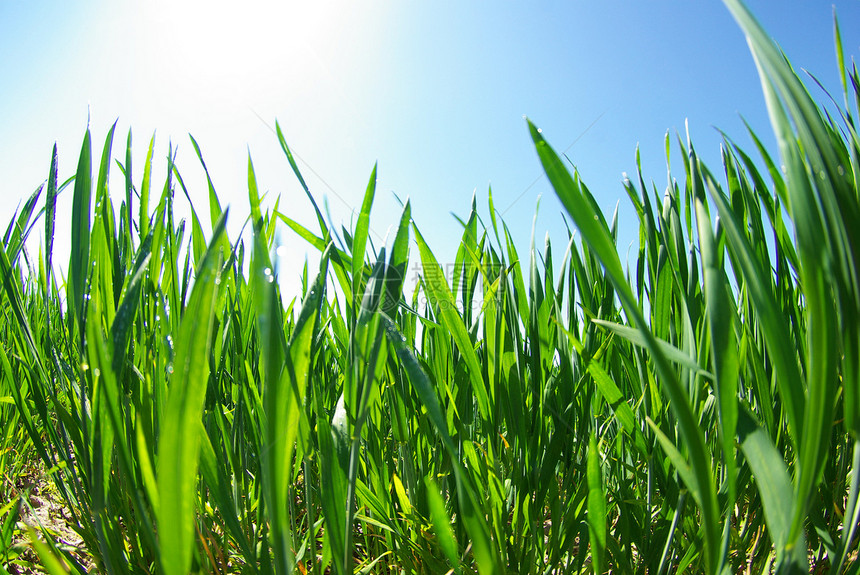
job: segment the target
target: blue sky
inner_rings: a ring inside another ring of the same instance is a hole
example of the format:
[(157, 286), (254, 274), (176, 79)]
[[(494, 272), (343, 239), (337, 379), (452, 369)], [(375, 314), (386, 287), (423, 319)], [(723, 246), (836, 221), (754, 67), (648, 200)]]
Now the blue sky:
[[(312, 226), (312, 213), (270, 129), (277, 117), (315, 197), (327, 200), (334, 221), (347, 223), (360, 204), (374, 161), (379, 163), (377, 198), (371, 220), (376, 245), (400, 216), (396, 196), (411, 199), (415, 221), (442, 263), (453, 259), (461, 230), (450, 212), (466, 216), (474, 192), (486, 221), (488, 186), (522, 250), (528, 246), (537, 197), (543, 196), (536, 225), (538, 246), (548, 231), (561, 254), (565, 239), (560, 206), (544, 178), (522, 117), (528, 114), (558, 151), (566, 151), (607, 213), (621, 202), (621, 252), (635, 239), (635, 224), (621, 182), (623, 173), (635, 172), (635, 148), (640, 147), (645, 178), (665, 188), (664, 135), (682, 133), (687, 120), (699, 154), (714, 168), (719, 160), (719, 127), (744, 145), (749, 142), (740, 118), (744, 116), (769, 145), (773, 142), (755, 69), (744, 38), (722, 3), (716, 0), (674, 1), (399, 2), (393, 1), (244, 3), (155, 0), (151, 2), (57, 2), (4, 0), (0, 5), (0, 217), (4, 229), (16, 206), (47, 177), (52, 143), (58, 142), (61, 178), (72, 174), (89, 116), (97, 156), (111, 123), (118, 121), (113, 157), (122, 159), (127, 129), (133, 128), (135, 183), (152, 133), (156, 132), (156, 186), (161, 189), (169, 140), (179, 146), (178, 165), (194, 199), (205, 210), (208, 189), (186, 134), (198, 140), (222, 202), (230, 205), (233, 237), (248, 214), (246, 172), (248, 149), (253, 156), (259, 184), (293, 218)], [(749, 6), (797, 67), (810, 70), (838, 97), (831, 2), (750, 0)], [(848, 58), (860, 54), (860, 1), (835, 1)], [(289, 253), (281, 267), (291, 288), (307, 248), (287, 229), (280, 236)], [(114, 196), (122, 196), (119, 171), (113, 170)], [(68, 238), (69, 226), (59, 225), (58, 239)], [(54, 260), (67, 261), (62, 250)]]

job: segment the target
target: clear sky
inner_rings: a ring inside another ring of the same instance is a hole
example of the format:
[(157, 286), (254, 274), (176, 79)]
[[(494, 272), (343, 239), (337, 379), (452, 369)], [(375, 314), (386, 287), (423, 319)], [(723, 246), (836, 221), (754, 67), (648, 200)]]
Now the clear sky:
[[(752, 58), (737, 26), (719, 0), (435, 1), (294, 2), (163, 0), (144, 2), (0, 0), (0, 223), (4, 230), (17, 204), (47, 178), (52, 144), (58, 142), (61, 179), (72, 175), (89, 116), (96, 158), (111, 124), (118, 119), (113, 157), (122, 160), (128, 128), (133, 128), (135, 184), (139, 185), (146, 146), (156, 132), (155, 190), (162, 187), (169, 140), (179, 147), (178, 166), (202, 213), (207, 213), (207, 187), (187, 134), (198, 140), (223, 204), (230, 204), (233, 238), (248, 213), (246, 170), (248, 149), (254, 158), (259, 185), (293, 217), (314, 229), (312, 213), (271, 131), (277, 117), (315, 197), (327, 200), (334, 221), (347, 223), (360, 205), (374, 161), (379, 163), (377, 198), (371, 218), (372, 240), (378, 245), (400, 214), (396, 196), (412, 199), (414, 219), (441, 262), (453, 260), (461, 230), (451, 212), (466, 216), (474, 192), (486, 222), (488, 186), (492, 185), (495, 203), (523, 250), (528, 245), (537, 198), (543, 196), (536, 227), (538, 246), (548, 230), (559, 258), (565, 242), (560, 206), (543, 176), (522, 116), (528, 114), (558, 151), (566, 151), (608, 214), (621, 201), (621, 251), (635, 239), (635, 223), (621, 183), (623, 172), (634, 173), (636, 145), (640, 147), (646, 180), (665, 188), (664, 135), (682, 133), (687, 118), (698, 152), (714, 168), (719, 160), (719, 128), (746, 144), (743, 115), (769, 145), (773, 142)], [(834, 51), (831, 2), (749, 0), (749, 6), (797, 67), (811, 71), (841, 100)], [(860, 55), (860, 1), (836, 0), (847, 57)], [(307, 247), (286, 228), (280, 239), (289, 248), (281, 273), (296, 278)], [(67, 261), (69, 225), (59, 221), (56, 261)], [(115, 197), (123, 196), (120, 172), (111, 173)], [(71, 206), (71, 189), (61, 205)]]

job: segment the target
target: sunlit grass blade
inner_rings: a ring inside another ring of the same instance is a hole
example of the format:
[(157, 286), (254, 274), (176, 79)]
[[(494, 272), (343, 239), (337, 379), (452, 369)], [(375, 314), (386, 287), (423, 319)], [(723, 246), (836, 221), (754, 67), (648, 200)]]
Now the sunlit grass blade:
[(451, 521), (446, 510), (444, 501), (439, 493), (436, 483), (429, 477), (424, 478), (427, 489), (427, 495), (431, 513), (431, 520), (440, 545), (454, 572), (459, 574), (461, 571), (457, 544), (451, 529)]
[(70, 331), (81, 346), (84, 334), (85, 301), (84, 297), (89, 270), (89, 243), (90, 239), (92, 179), (90, 132), (87, 128), (82, 146), (75, 178), (73, 202), (72, 208), (71, 253), (68, 271), (67, 303), (69, 314)]
[(603, 573), (605, 568), (604, 558), (606, 547), (607, 530), (606, 503), (601, 476), (601, 457), (594, 434), (589, 437), (589, 445), (587, 461), (587, 479), (589, 492), (588, 497), (588, 521), (592, 554), (592, 563), (595, 575)]
[[(860, 367), (854, 353), (860, 340), (860, 272), (856, 257), (860, 250), (860, 233), (855, 226), (845, 224), (860, 219), (860, 204), (857, 199), (856, 185), (846, 178), (842, 155), (821, 113), (794, 72), (746, 8), (737, 2), (727, 0), (727, 5), (745, 32), (758, 68), (773, 128), (777, 135), (782, 161), (785, 167), (787, 200), (795, 231), (800, 259), (800, 279), (808, 311), (807, 402), (799, 444), (797, 495), (792, 535), (797, 536), (801, 530), (826, 461), (838, 386), (837, 363), (844, 350), (846, 359), (842, 363), (848, 381), (844, 387), (849, 403), (845, 412), (851, 425), (855, 425), (856, 397), (851, 397), (860, 377)], [(847, 343), (851, 351), (838, 349)]]
[(364, 266), (364, 257), (368, 235), (370, 212), (375, 194), (377, 174), (377, 167), (374, 165), (365, 193), (360, 212), (357, 220), (353, 237), (352, 250), (352, 272), (353, 290), (352, 292), (354, 304), (357, 308), (359, 293), (362, 283), (362, 270)]
[(745, 410), (739, 410), (738, 438), (748, 465), (752, 470), (760, 494), (769, 532), (776, 549), (778, 565), (784, 565), (789, 569), (796, 569), (800, 572), (808, 572), (805, 541), (795, 542), (790, 541), (791, 526), (794, 513), (795, 501), (794, 492), (786, 465), (780, 453), (776, 450), (767, 434)]
[(326, 241), (331, 238), (328, 228), (315, 200), (311, 194), (309, 189), (295, 161), (293, 153), (287, 144), (286, 140), (277, 121), (276, 122), (276, 133), (280, 144), (296, 177), (299, 181), (308, 198), (311, 202), (314, 209), (321, 232)]
[(53, 249), (56, 211), (56, 198), (58, 191), (58, 161), (57, 146), (55, 142), (53, 149), (52, 157), (47, 186), (45, 210), (45, 269), (46, 273), (45, 286), (45, 300), (47, 302), (51, 292), (53, 265)]
[(380, 305), (380, 310), (392, 317), (396, 317), (396, 310), (402, 298), (403, 287), (405, 283), (409, 256), (409, 226), (411, 219), (411, 209), (410, 204), (408, 200), (403, 208), (395, 237), (392, 245), (390, 257), (386, 270), (384, 299)]
[(148, 147), (144, 165), (142, 180), (139, 192), (140, 195), (138, 224), (141, 239), (149, 233), (149, 204), (151, 184), (151, 179), (153, 152), (155, 144), (155, 133), (153, 133)]
[(738, 418), (738, 384), (739, 366), (734, 321), (736, 315), (730, 304), (730, 291), (718, 245), (712, 231), (706, 196), (700, 173), (698, 160), (690, 143), (690, 162), (693, 173), (693, 192), (700, 252), (702, 260), (705, 302), (710, 332), (715, 391), (717, 396), (718, 418), (727, 477), (729, 499), (728, 508), (733, 507), (736, 496), (736, 482), (737, 468), (734, 451), (735, 435)]
[(486, 420), (490, 421), (490, 412), (491, 408), (485, 382), (471, 340), (462, 319), (457, 311), (457, 307), (444, 275), (432, 252), (427, 245), (419, 230), (413, 225), (414, 232), (421, 256), (424, 273), (424, 286), (427, 291), (428, 299), (434, 307), (438, 307), (438, 319), (444, 326), (453, 339), (467, 366), (469, 377), (481, 416)]
[(704, 439), (685, 393), (647, 325), (624, 275), (613, 241), (605, 224), (557, 156), (534, 125), (529, 122), (529, 126), (536, 149), (549, 179), (557, 194), (582, 233), (584, 239), (593, 250), (604, 266), (630, 320), (641, 332), (663, 382), (663, 388), (678, 419), (680, 430), (688, 446), (694, 482), (689, 485), (702, 511), (703, 518), (702, 525), (705, 532), (705, 554), (707, 558), (707, 573), (716, 574), (723, 560), (720, 554), (720, 531), (715, 489)]
[[(211, 249), (206, 252), (197, 271), (197, 278), (177, 337), (175, 358), (159, 444), (158, 471), (157, 479), (159, 490), (160, 507), (157, 511), (162, 568), (167, 575), (188, 573), (191, 565), (194, 530), (198, 457), (200, 441), (199, 426), (209, 375), (209, 353), (215, 312), (214, 305), (217, 300), (219, 263), (215, 251)], [(213, 243), (224, 232), (226, 212), (213, 234)]]
[(382, 320), (387, 338), (407, 373), (412, 384), (422, 403), (428, 411), (429, 416), (451, 459), (458, 493), (459, 506), (463, 522), (471, 539), (476, 562), (481, 575), (486, 575), (502, 572), (501, 557), (491, 540), (489, 527), (480, 507), (474, 488), (459, 462), (459, 454), (448, 432), (446, 420), (438, 399), (426, 374), (412, 353), (406, 346), (403, 337), (395, 325), (388, 317), (383, 315)]

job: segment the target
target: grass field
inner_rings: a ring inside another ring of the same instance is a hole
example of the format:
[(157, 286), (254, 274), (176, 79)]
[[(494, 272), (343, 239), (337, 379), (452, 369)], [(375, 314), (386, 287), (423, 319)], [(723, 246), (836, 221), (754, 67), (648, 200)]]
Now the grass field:
[[(309, 193), (318, 221), (307, 227), (261, 201), (251, 159), (248, 163), (249, 228), (245, 239), (227, 237), (226, 217), (210, 179), (208, 206), (191, 205), (189, 219), (174, 220), (174, 204), (189, 194), (173, 161), (161, 187), (152, 171), (153, 143), (140, 173), (131, 167), (131, 135), (121, 153), (112, 129), (97, 157), (87, 130), (74, 177), (61, 181), (55, 148), (47, 181), (23, 206), (5, 231), (0, 269), (0, 573), (190, 573), (650, 573), (857, 573), (860, 476), (860, 143), (857, 131), (860, 77), (855, 66), (846, 67), (837, 27), (836, 42), (844, 99), (825, 110), (738, 0), (725, 1), (748, 36), (779, 145), (778, 157), (759, 144), (750, 154), (725, 137), (721, 165), (713, 172), (700, 161), (690, 139), (666, 140), (666, 156), (680, 154), (685, 169), (658, 186), (639, 173), (624, 183), (638, 218), (639, 242), (626, 262), (619, 258), (616, 217), (608, 221), (587, 188), (529, 123), (537, 154), (572, 223), (568, 245), (536, 245), (520, 256), (489, 195), (490, 222), (481, 222), (473, 201), (452, 266), (441, 267), (406, 205), (389, 246), (374, 246), (367, 241), (377, 173), (374, 167), (354, 229), (331, 229)], [(302, 294), (280, 294), (272, 256), (276, 227), (288, 227), (321, 253), (320, 269), (305, 269)], [(54, 239), (56, 196), (73, 194), (72, 238)], [(62, 277), (52, 256), (54, 241), (70, 242), (72, 254)], [(410, 260), (423, 270), (416, 290), (404, 290)], [(117, 160), (126, 179), (110, 187), (106, 173)], [(278, 140), (299, 181), (307, 189), (279, 128)], [(28, 239), (45, 232), (38, 255), (27, 250)]]

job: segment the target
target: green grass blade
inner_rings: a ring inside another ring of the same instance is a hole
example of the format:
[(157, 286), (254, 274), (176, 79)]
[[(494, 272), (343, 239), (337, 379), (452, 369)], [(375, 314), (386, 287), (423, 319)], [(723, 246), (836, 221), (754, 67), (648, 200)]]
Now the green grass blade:
[(546, 142), (538, 129), (529, 122), (531, 135), (547, 176), (566, 209), (577, 225), (585, 240), (603, 264), (629, 318), (639, 329), (662, 377), (664, 390), (678, 419), (679, 428), (688, 446), (694, 482), (689, 485), (702, 511), (702, 524), (705, 534), (705, 553), (707, 560), (707, 573), (716, 574), (723, 560), (721, 556), (719, 516), (717, 508), (715, 487), (709, 461), (709, 456), (699, 424), (692, 411), (686, 394), (653, 335), (648, 329), (641, 311), (626, 279), (609, 230), (576, 181), (570, 175), (557, 155)]
[(75, 178), (72, 212), (72, 223), (71, 254), (68, 270), (69, 276), (67, 292), (67, 304), (69, 313), (70, 331), (74, 336), (82, 350), (85, 315), (85, 297), (86, 285), (89, 273), (89, 251), (91, 219), (92, 169), (90, 131), (87, 129), (82, 146)]
[(353, 237), (352, 260), (353, 302), (357, 307), (359, 295), (362, 283), (362, 270), (364, 266), (366, 244), (368, 235), (369, 221), (370, 212), (375, 194), (377, 174), (377, 166), (374, 165), (366, 190), (356, 225), (355, 232)]
[[(209, 249), (203, 257), (184, 317), (180, 323), (170, 388), (159, 442), (158, 477), (160, 507), (157, 511), (162, 568), (167, 575), (185, 575), (190, 571), (194, 533), (198, 456), (200, 442), (199, 425), (210, 371), (209, 356), (219, 281), (218, 274), (220, 267), (215, 250)], [(226, 213), (213, 234), (213, 243), (224, 232)]]
[(785, 321), (785, 317), (768, 286), (765, 273), (759, 266), (752, 248), (743, 232), (742, 224), (738, 222), (724, 194), (710, 176), (706, 173), (705, 180), (712, 199), (718, 210), (721, 224), (726, 233), (728, 243), (734, 254), (734, 262), (740, 266), (742, 275), (745, 279), (744, 285), (756, 307), (767, 348), (778, 375), (777, 380), (792, 435), (792, 441), (796, 441), (803, 419), (805, 398), (803, 386), (794, 346), (791, 341)]
[(729, 492), (729, 508), (733, 507), (736, 496), (736, 477), (737, 473), (734, 451), (734, 440), (738, 417), (738, 378), (739, 372), (738, 349), (733, 320), (737, 316), (730, 303), (728, 282), (711, 226), (710, 214), (707, 208), (707, 202), (701, 179), (698, 175), (698, 161), (690, 144), (690, 162), (695, 174), (693, 178), (695, 210), (704, 280), (704, 293), (710, 334), (715, 387), (717, 397), (718, 417)]
[(45, 227), (45, 264), (46, 276), (44, 297), (47, 302), (51, 292), (52, 281), (51, 277), (53, 265), (52, 261), (54, 237), (56, 208), (56, 198), (58, 191), (58, 159), (57, 146), (55, 142), (53, 149), (46, 196)]
[(589, 530), (589, 538), (592, 551), (592, 564), (595, 575), (604, 573), (605, 567), (604, 559), (606, 548), (607, 534), (606, 498), (603, 488), (603, 483), (601, 475), (601, 458), (594, 433), (589, 436), (589, 444), (587, 462), (588, 499), (587, 503), (588, 511), (587, 515)]
[(300, 183), (312, 205), (315, 211), (322, 235), (328, 241), (330, 234), (321, 213), (304, 180), (296, 163), (292, 152), (287, 144), (280, 127), (276, 121), (276, 133), (281, 147), (284, 152), (293, 171)]
[(111, 163), (111, 153), (114, 134), (117, 122), (114, 122), (106, 137), (99, 166), (99, 171), (97, 179), (96, 194), (97, 202), (107, 197), (109, 176)]
[(407, 271), (409, 256), (409, 224), (411, 220), (411, 208), (408, 200), (402, 211), (399, 225), (396, 232), (385, 277), (385, 298), (380, 305), (381, 311), (395, 318), (397, 307), (401, 300)]
[(451, 520), (445, 508), (444, 501), (439, 493), (439, 489), (431, 477), (427, 476), (424, 480), (427, 490), (427, 494), (431, 515), (431, 519), (440, 547), (453, 568), (454, 572), (458, 574), (462, 572), (458, 554), (458, 547), (451, 528)]
[(462, 520), (471, 539), (476, 562), (481, 575), (487, 575), (504, 572), (501, 562), (501, 555), (491, 540), (489, 526), (479, 504), (475, 489), (459, 461), (459, 454), (450, 436), (445, 415), (428, 377), (415, 357), (406, 345), (405, 339), (396, 326), (386, 315), (381, 316), (386, 335), (428, 414), (442, 441), (444, 446), (450, 457), (455, 477)]
[(768, 435), (745, 410), (739, 410), (738, 439), (746, 460), (752, 471), (760, 495), (769, 533), (777, 552), (777, 560), (779, 564), (785, 562), (788, 569), (798, 569), (797, 573), (808, 572), (805, 541), (790, 542), (790, 534), (796, 499), (789, 474), (783, 458), (771, 441)]
[(428, 300), (438, 307), (439, 320), (453, 339), (466, 364), (473, 392), (475, 396), (481, 416), (486, 420), (490, 420), (491, 408), (485, 382), (483, 378), (482, 371), (470, 338), (462, 319), (457, 310), (456, 304), (441, 269), (434, 256), (417, 227), (413, 226), (420, 253), (424, 272), (424, 285), (427, 291)]
[(129, 127), (126, 144), (126, 152), (125, 163), (122, 170), (125, 178), (125, 207), (126, 211), (125, 216), (127, 224), (127, 229), (129, 246), (133, 245), (131, 242), (132, 238), (131, 231), (132, 231), (133, 213), (132, 209), (134, 190), (132, 164), (133, 155), (132, 154), (132, 131)]
[(148, 235), (149, 231), (149, 202), (151, 186), (151, 178), (153, 151), (155, 143), (155, 133), (152, 134), (145, 160), (141, 186), (140, 189), (140, 196), (139, 217), (138, 222), (141, 239)]

